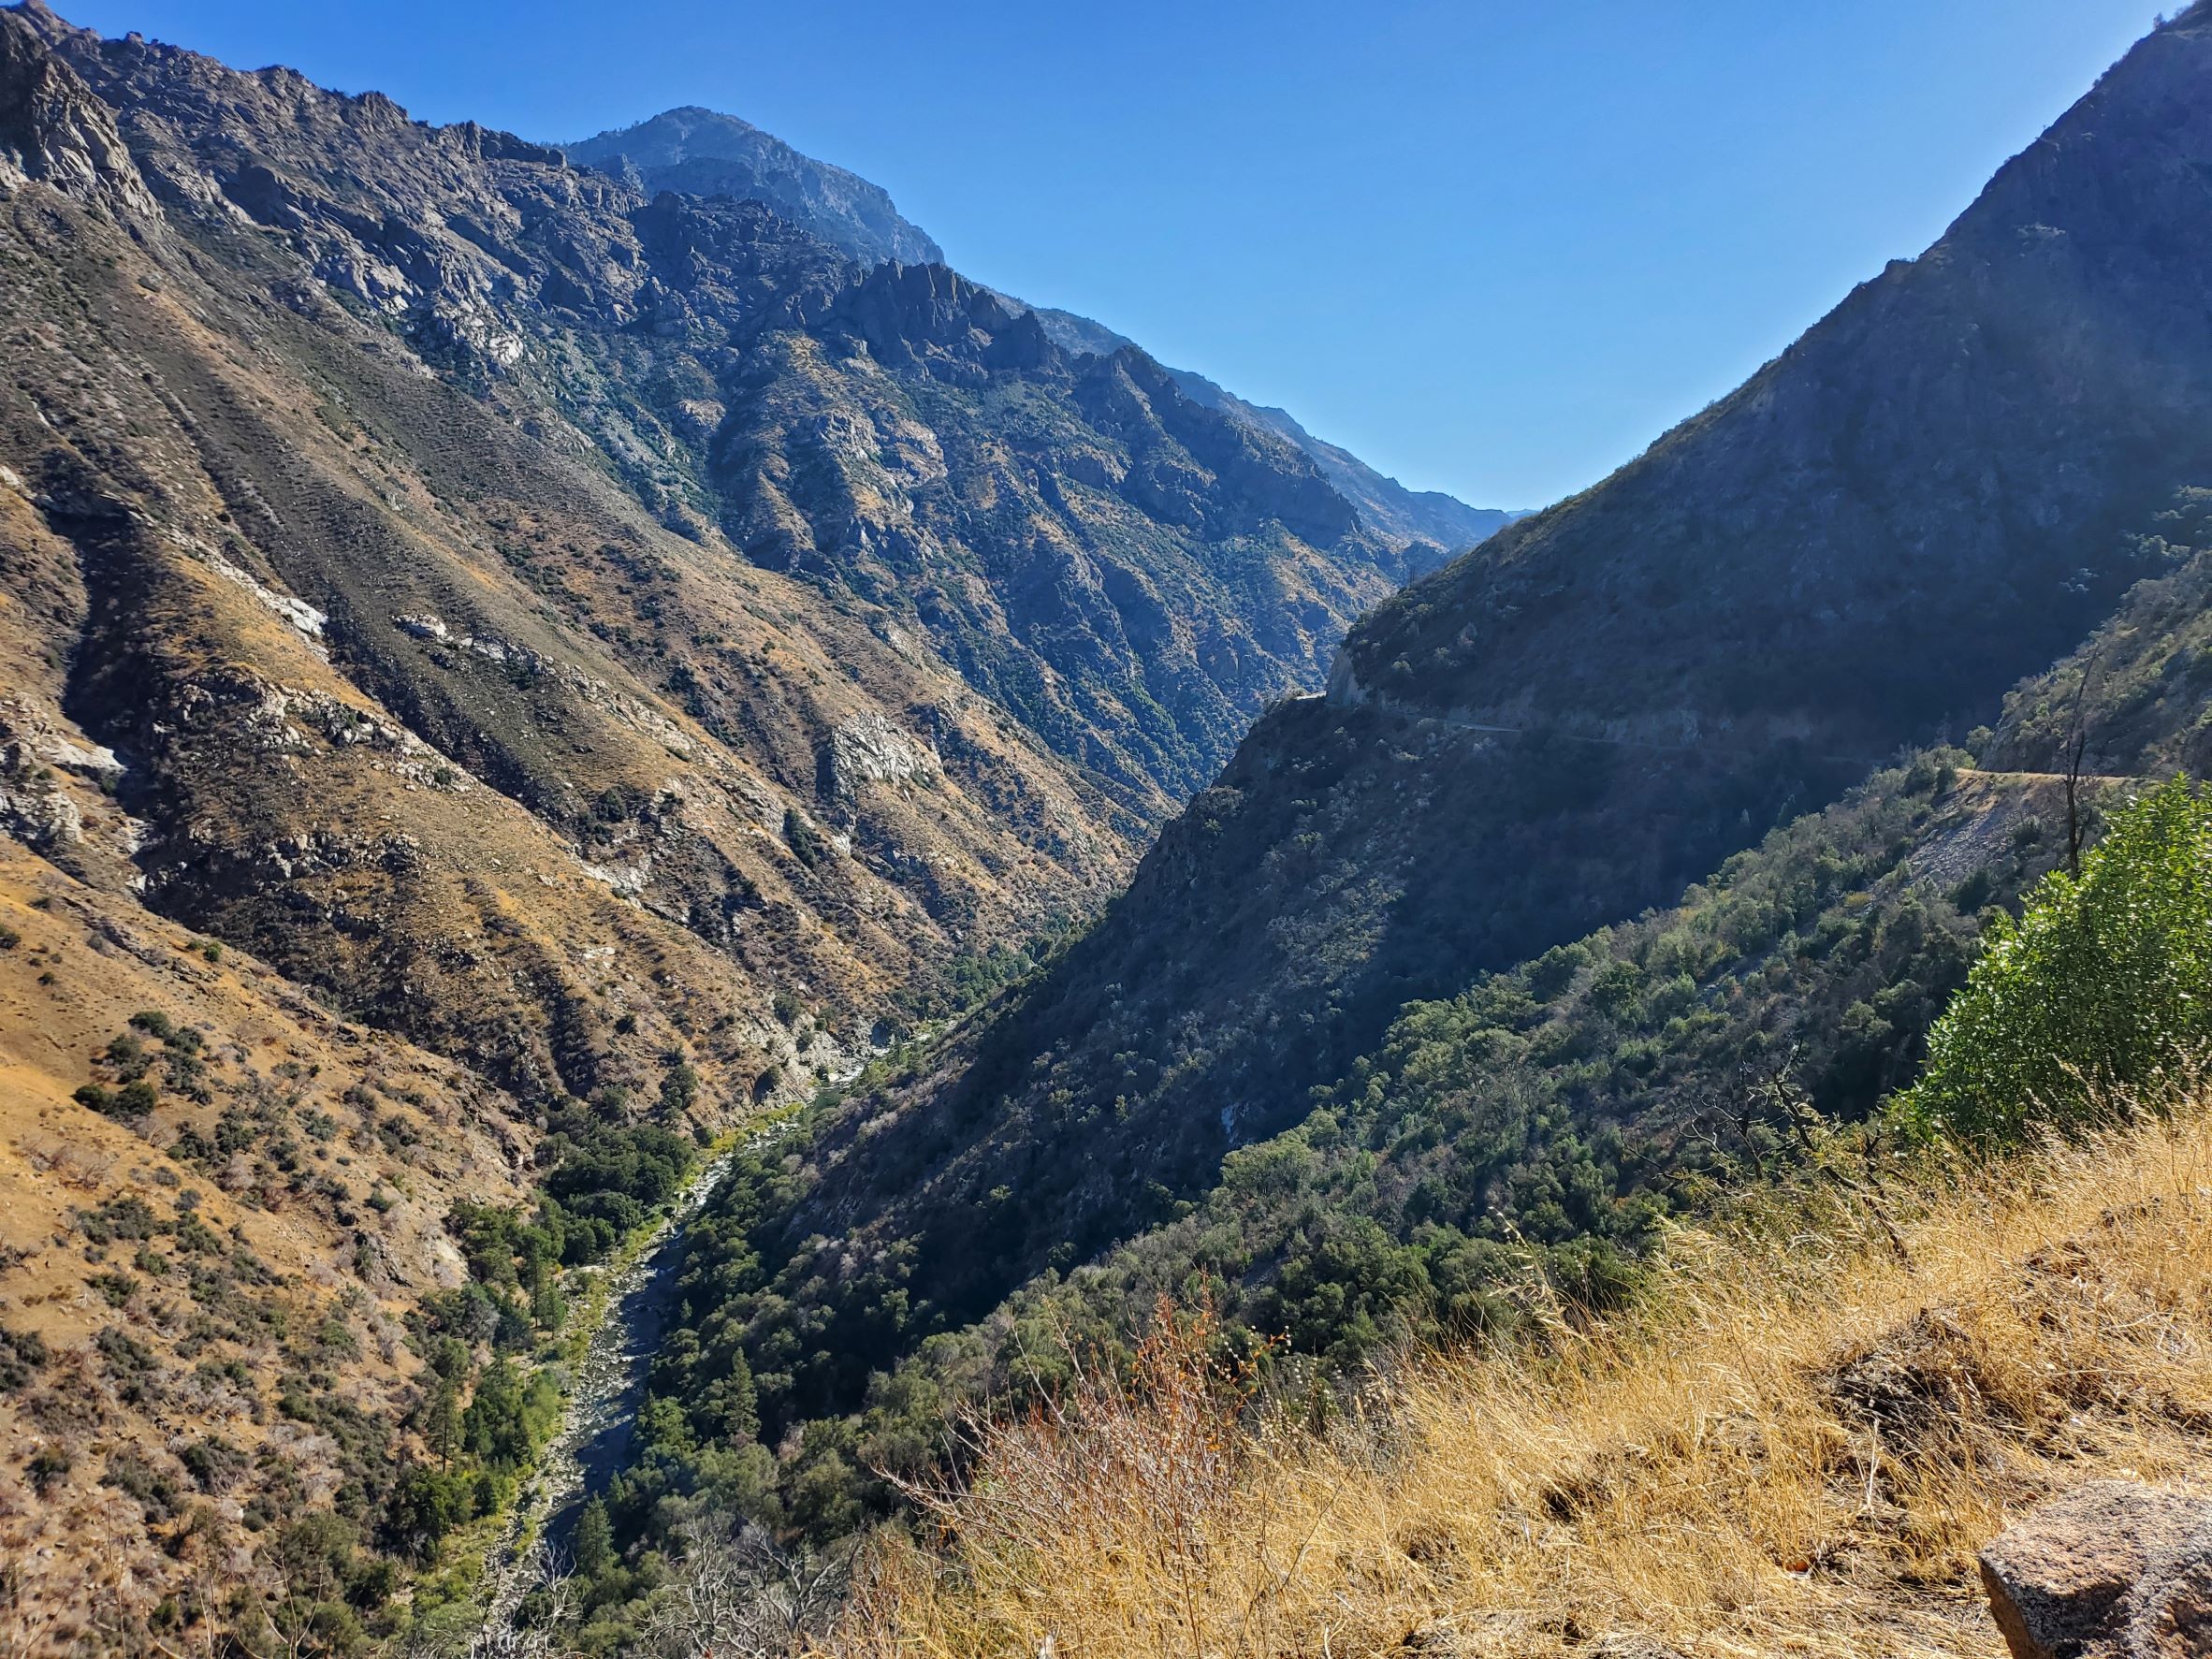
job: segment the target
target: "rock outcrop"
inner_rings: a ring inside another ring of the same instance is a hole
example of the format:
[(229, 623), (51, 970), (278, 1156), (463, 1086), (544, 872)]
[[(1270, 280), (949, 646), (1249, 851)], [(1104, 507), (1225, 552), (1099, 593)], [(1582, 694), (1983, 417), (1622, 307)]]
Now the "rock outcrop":
[(620, 178), (627, 172), (647, 191), (669, 190), (700, 196), (757, 200), (854, 258), (868, 263), (940, 264), (946, 257), (936, 240), (899, 213), (887, 191), (842, 167), (813, 159), (742, 119), (689, 105), (563, 147), (570, 158)]
[(829, 793), (840, 799), (855, 798), (868, 782), (885, 783), (935, 779), (942, 772), (941, 759), (928, 743), (903, 731), (881, 714), (858, 717), (840, 725), (833, 732), (824, 755)]
[[(109, 209), (119, 217), (142, 227), (153, 224), (158, 211), (109, 109), (70, 68), (42, 48), (30, 29), (0, 29), (0, 190), (36, 181)], [(39, 0), (26, 0), (24, 15), (34, 24), (54, 22)]]
[(2212, 1501), (2181, 1492), (2124, 1481), (2096, 1481), (2036, 1507), (1983, 1550), (1979, 1564), (1993, 1614), (2016, 1659), (2201, 1659), (2212, 1651)]

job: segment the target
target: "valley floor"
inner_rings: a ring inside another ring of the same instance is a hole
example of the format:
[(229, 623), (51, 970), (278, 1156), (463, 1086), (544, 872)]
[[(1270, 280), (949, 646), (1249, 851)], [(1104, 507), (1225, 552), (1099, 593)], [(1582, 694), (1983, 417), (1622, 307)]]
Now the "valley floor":
[(935, 1501), (939, 1535), (893, 1556), (854, 1609), (844, 1636), (858, 1652), (1029, 1655), (1446, 1653), (1474, 1655), (2002, 1655), (1975, 1578), (1974, 1552), (2021, 1509), (2046, 1495), (2103, 1476), (2212, 1485), (2212, 1120), (2202, 1108), (1994, 1166), (1902, 1173), (1838, 1159), (1834, 1183), (1727, 1230), (1675, 1233), (1636, 1315), (1590, 1326), (1532, 1282), (1525, 1293), (1554, 1332), (1546, 1357), (1438, 1360), (1384, 1373), (1361, 1404), (1328, 1414), (1298, 1393), (1256, 1413), (1246, 1385), (1206, 1361), (1203, 1328), (1165, 1326), (1146, 1350), (1138, 1398), (1099, 1382), (1024, 1424), (975, 1431), (980, 1477)]

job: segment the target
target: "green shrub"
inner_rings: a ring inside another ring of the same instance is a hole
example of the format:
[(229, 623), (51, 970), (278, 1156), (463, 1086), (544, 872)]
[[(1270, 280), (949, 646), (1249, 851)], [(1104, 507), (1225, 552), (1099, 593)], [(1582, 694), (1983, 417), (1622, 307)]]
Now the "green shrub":
[(124, 1448), (109, 1453), (100, 1484), (120, 1490), (139, 1502), (148, 1520), (167, 1520), (179, 1511), (180, 1495), (175, 1482), (165, 1473), (132, 1449)]
[(2079, 878), (2054, 871), (2032, 890), (2019, 921), (1997, 917), (1966, 984), (1931, 1033), (1926, 1074), (1899, 1101), (1906, 1119), (1978, 1138), (2014, 1139), (2038, 1124), (2074, 1125), (2109, 1107), (2119, 1090), (2162, 1087), (2212, 1031), (2212, 798), (2187, 778), (2177, 778), (2114, 814), (2104, 840), (2085, 857)]
[(796, 861), (808, 869), (813, 869), (828, 855), (829, 847), (810, 823), (794, 808), (787, 808), (783, 823), (783, 834), (786, 844)]
[(219, 1495), (229, 1492), (243, 1478), (251, 1464), (245, 1453), (219, 1436), (210, 1436), (185, 1447), (179, 1454), (180, 1461), (201, 1492)]
[(47, 1345), (37, 1333), (31, 1332), (13, 1332), (0, 1327), (0, 1391), (17, 1391), (27, 1386), (36, 1372), (47, 1364), (51, 1356)]
[(68, 1453), (56, 1448), (45, 1447), (34, 1454), (25, 1465), (25, 1473), (33, 1491), (43, 1496), (47, 1494), (66, 1477), (72, 1467), (72, 1459)]

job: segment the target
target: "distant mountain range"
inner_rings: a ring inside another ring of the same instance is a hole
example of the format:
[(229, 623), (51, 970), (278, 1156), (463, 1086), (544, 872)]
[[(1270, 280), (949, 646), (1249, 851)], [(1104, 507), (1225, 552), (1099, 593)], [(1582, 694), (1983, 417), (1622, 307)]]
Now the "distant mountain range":
[[(760, 200), (839, 250), (866, 263), (945, 264), (947, 257), (936, 240), (898, 212), (887, 192), (843, 168), (808, 157), (740, 118), (686, 106), (563, 147), (570, 159), (622, 176), (644, 190)], [(1474, 546), (1522, 514), (1471, 506), (1446, 493), (1410, 490), (1341, 447), (1313, 436), (1287, 410), (1250, 403), (1192, 371), (1168, 371), (1193, 400), (1287, 439), (1310, 457), (1322, 473), (1355, 506), (1370, 530), (1404, 545), (1419, 540), (1454, 552)], [(1093, 319), (997, 293), (1012, 312), (1032, 312), (1055, 343), (1072, 355), (1110, 356), (1138, 342)]]

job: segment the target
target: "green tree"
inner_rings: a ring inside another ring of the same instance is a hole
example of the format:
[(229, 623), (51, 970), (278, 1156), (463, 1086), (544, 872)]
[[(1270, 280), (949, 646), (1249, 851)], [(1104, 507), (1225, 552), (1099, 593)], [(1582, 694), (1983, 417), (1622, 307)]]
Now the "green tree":
[(420, 1464), (404, 1468), (396, 1480), (387, 1507), (386, 1534), (393, 1545), (419, 1562), (430, 1559), (439, 1539), (453, 1528), (465, 1522), (476, 1512), (473, 1484), (465, 1475), (443, 1472)]
[(689, 1063), (679, 1062), (664, 1075), (660, 1091), (661, 1103), (664, 1111), (673, 1115), (687, 1110), (697, 1098), (700, 1087), (698, 1072)]
[(615, 1562), (611, 1528), (604, 1502), (595, 1496), (581, 1510), (574, 1531), (572, 1547), (576, 1575), (586, 1580), (596, 1579)]
[(450, 1469), (453, 1455), (460, 1443), (461, 1413), (459, 1389), (452, 1378), (441, 1377), (427, 1403), (422, 1431), (427, 1447), (439, 1461), (442, 1469)]
[(1925, 1076), (1899, 1101), (1907, 1119), (1979, 1138), (2014, 1139), (2038, 1124), (2074, 1125), (2110, 1108), (2122, 1090), (2161, 1087), (2212, 1035), (2212, 795), (2180, 776), (2116, 813), (2103, 841), (2083, 859), (2080, 877), (2055, 870), (2031, 892), (2020, 920), (1996, 919), (1966, 984), (1931, 1033)]

